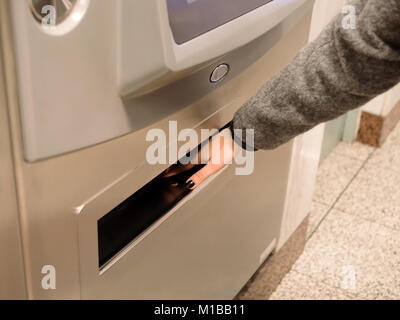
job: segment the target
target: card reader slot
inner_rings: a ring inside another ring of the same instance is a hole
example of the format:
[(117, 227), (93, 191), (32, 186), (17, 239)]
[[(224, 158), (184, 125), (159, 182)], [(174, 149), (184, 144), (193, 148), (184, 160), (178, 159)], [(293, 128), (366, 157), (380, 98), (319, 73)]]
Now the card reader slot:
[(195, 167), (174, 176), (166, 178), (161, 174), (147, 184), (99, 220), (98, 221), (99, 268), (101, 268), (127, 245), (165, 214), (169, 211), (179, 202), (191, 192), (185, 186), (187, 179), (203, 167), (202, 165), (196, 165)]
[[(99, 268), (103, 267), (114, 257), (129, 244), (172, 209), (182, 200), (192, 192), (186, 188), (186, 181), (194, 174), (204, 167), (204, 164), (195, 165), (187, 170), (181, 170), (183, 159), (180, 159), (177, 164), (171, 166), (132, 195), (104, 216), (98, 222), (98, 244)], [(207, 139), (185, 156), (186, 161), (197, 156), (198, 151), (203, 147), (208, 144), (210, 139), (230, 125), (228, 124), (216, 131)], [(179, 172), (179, 173), (169, 176), (170, 172)]]

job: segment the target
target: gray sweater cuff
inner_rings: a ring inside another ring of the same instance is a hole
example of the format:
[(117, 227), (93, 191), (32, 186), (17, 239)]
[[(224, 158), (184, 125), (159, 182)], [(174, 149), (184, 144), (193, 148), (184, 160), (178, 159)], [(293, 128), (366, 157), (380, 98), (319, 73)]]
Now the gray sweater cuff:
[(254, 146), (259, 149), (273, 149), (321, 123), (334, 119), (350, 110), (360, 106), (399, 83), (400, 79), (400, 0), (357, 0), (351, 2), (355, 5), (357, 16), (357, 27), (348, 29), (342, 26), (343, 15), (339, 15), (328, 25), (317, 39), (300, 52), (292, 62), (277, 75), (264, 84), (255, 96), (244, 104), (234, 116), (234, 129), (242, 129), (245, 134), (247, 129), (254, 129)]
[(226, 127), (230, 130), (232, 137), (236, 144), (237, 144), (243, 149), (247, 151), (254, 152), (259, 150), (256, 148), (248, 143), (246, 143), (247, 141), (245, 133), (243, 129), (242, 136), (240, 139), (235, 133), (234, 124), (232, 120)]

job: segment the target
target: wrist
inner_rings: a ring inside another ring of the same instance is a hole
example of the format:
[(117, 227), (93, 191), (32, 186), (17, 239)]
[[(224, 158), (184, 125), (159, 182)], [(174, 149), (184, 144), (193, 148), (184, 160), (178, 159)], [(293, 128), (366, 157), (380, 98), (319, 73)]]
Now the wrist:
[[(253, 145), (253, 144), (248, 143), (248, 138), (244, 132), (246, 132), (242, 129), (234, 129), (234, 125), (232, 120), (226, 127), (229, 129), (232, 138), (235, 142), (238, 145), (244, 150), (253, 152), (258, 151)], [(237, 136), (237, 131), (241, 132), (241, 134)], [(253, 138), (253, 142), (254, 144), (254, 140)]]

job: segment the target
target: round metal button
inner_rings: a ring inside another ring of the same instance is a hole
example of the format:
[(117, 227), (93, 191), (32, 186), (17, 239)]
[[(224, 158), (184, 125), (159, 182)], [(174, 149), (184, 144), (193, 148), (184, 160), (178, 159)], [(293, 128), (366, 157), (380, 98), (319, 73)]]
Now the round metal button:
[(65, 20), (73, 10), (77, 4), (78, 0), (28, 0), (31, 8), (32, 13), (38, 22), (42, 22), (43, 17), (48, 14), (46, 10), (43, 13), (43, 9), (47, 6), (52, 6), (55, 8), (56, 16), (56, 24), (59, 24)]
[(211, 74), (210, 78), (210, 82), (212, 83), (216, 83), (220, 81), (224, 78), (225, 78), (228, 73), (229, 73), (230, 69), (229, 65), (224, 63), (216, 67)]

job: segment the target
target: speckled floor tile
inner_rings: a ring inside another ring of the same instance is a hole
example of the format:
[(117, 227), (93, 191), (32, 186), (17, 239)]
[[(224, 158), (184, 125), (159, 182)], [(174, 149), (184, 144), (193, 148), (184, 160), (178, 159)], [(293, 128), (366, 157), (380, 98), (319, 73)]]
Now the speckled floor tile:
[(336, 147), (333, 152), (340, 155), (363, 161), (367, 160), (369, 156), (373, 153), (376, 148), (372, 147), (368, 145), (357, 142), (353, 143), (341, 142)]
[(307, 238), (309, 238), (313, 233), (316, 229), (322, 220), (328, 212), (330, 208), (329, 206), (320, 203), (314, 202), (313, 201), (311, 211), (309, 217), (309, 221), (307, 229)]
[(332, 287), (321, 282), (318, 282), (307, 276), (292, 270), (283, 280), (277, 289), (271, 297), (270, 300), (350, 300), (354, 298), (345, 291), (341, 289)]
[(319, 168), (317, 178), (314, 196), (314, 201), (330, 206), (333, 205), (336, 200), (351, 180), (356, 174), (363, 164), (363, 161), (343, 156), (333, 152), (326, 158)]
[(390, 147), (384, 147), (381, 149), (377, 150), (371, 158), (370, 164), (373, 164), (379, 166), (383, 168), (389, 168), (394, 171), (399, 172), (400, 172), (400, 144), (399, 142), (398, 146), (391, 145)]
[(400, 141), (396, 141), (385, 145), (381, 148), (376, 151), (371, 158), (368, 163), (378, 166), (382, 168), (387, 168), (400, 173)]
[(345, 290), (347, 295), (368, 299), (400, 299), (400, 238), (398, 232), (380, 225), (352, 215), (333, 210), (327, 217), (307, 244), (304, 252), (294, 265), (293, 270), (304, 275), (310, 276), (314, 281)]
[(393, 229), (400, 230), (400, 174), (384, 167), (368, 163), (360, 172), (335, 206), (335, 208), (345, 212), (351, 214), (373, 221)]

